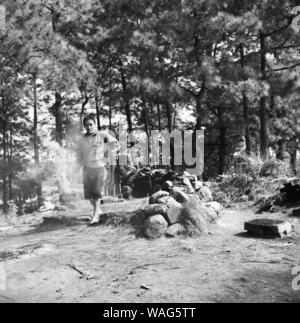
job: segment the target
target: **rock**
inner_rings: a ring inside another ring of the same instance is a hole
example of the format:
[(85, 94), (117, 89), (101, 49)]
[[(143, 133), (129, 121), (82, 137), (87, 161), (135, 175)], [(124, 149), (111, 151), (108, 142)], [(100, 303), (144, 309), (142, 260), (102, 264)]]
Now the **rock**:
[(205, 205), (200, 202), (196, 199), (195, 199), (190, 202), (183, 206), (183, 207), (179, 221), (179, 223), (183, 225), (186, 231), (187, 235), (192, 236), (198, 236), (202, 234), (209, 234), (211, 231), (211, 224), (215, 222), (216, 217), (218, 216), (215, 210), (206, 208)]
[(156, 214), (160, 214), (164, 216), (166, 216), (168, 211), (168, 206), (164, 204), (152, 204), (148, 206), (144, 209), (144, 211), (147, 217), (152, 216)]
[(166, 233), (166, 236), (170, 238), (173, 238), (183, 233), (184, 233), (185, 229), (184, 228), (181, 224), (177, 223), (178, 224), (175, 224), (169, 227)]
[(133, 193), (132, 193), (134, 197), (138, 198), (142, 198), (148, 196), (153, 189), (153, 185), (151, 177), (151, 173), (150, 169), (146, 168), (144, 168), (134, 175), (134, 179), (132, 181)]
[(257, 201), (257, 202), (253, 205), (258, 207), (258, 209), (256, 213), (259, 214), (265, 212), (269, 212), (272, 207), (278, 203), (276, 203), (278, 198), (277, 196), (266, 196), (268, 197), (263, 197), (258, 200)]
[(211, 208), (215, 210), (219, 215), (220, 213), (220, 212), (224, 210), (224, 208), (220, 203), (216, 202), (209, 202), (211, 203), (207, 203), (204, 205), (208, 208)]
[(181, 204), (177, 202), (174, 198), (169, 196), (166, 196), (161, 198), (156, 202), (159, 204), (165, 204), (168, 208), (181, 207)]
[(253, 234), (260, 237), (273, 238), (282, 238), (288, 236), (293, 230), (293, 225), (288, 222), (280, 221), (281, 220), (261, 219), (257, 219), (252, 221), (248, 222), (245, 223), (245, 230), (249, 232), (251, 234)]
[(170, 208), (168, 209), (167, 214), (165, 217), (167, 221), (170, 225), (173, 225), (179, 222), (182, 211), (182, 207), (180, 206), (181, 207), (176, 207)]
[(167, 222), (162, 215), (158, 214), (159, 215), (155, 215), (148, 218), (147, 219), (145, 223), (145, 228), (144, 233), (147, 238), (153, 239), (157, 239), (163, 236), (166, 232), (168, 228), (168, 224)]
[(188, 193), (192, 194), (196, 192), (195, 191), (192, 185), (190, 180), (187, 178), (183, 178), (183, 184), (186, 185), (187, 189), (188, 187)]
[(195, 181), (194, 186), (196, 192), (198, 192), (202, 187), (202, 182), (198, 181)]
[(163, 185), (163, 190), (169, 192), (170, 192), (170, 191), (172, 188), (174, 186), (172, 181), (166, 181)]
[(290, 217), (300, 217), (300, 207), (293, 209), (289, 214)]
[(281, 212), (281, 208), (279, 206), (273, 205), (270, 210), (271, 213), (277, 213)]
[(199, 190), (199, 195), (200, 199), (204, 202), (212, 202), (213, 200), (213, 196), (211, 191), (208, 187), (204, 186)]
[(178, 202), (182, 204), (188, 203), (190, 200), (189, 196), (177, 187), (175, 187), (171, 189), (170, 196), (172, 197)]
[(169, 196), (169, 192), (160, 190), (160, 191), (157, 192), (150, 197), (149, 205), (150, 204), (157, 204), (160, 199), (164, 197), (168, 197)]
[(291, 179), (291, 180), (283, 186), (285, 187), (281, 189), (280, 192), (285, 195), (285, 198), (288, 203), (294, 203), (300, 201), (300, 180), (298, 179)]
[(124, 186), (123, 188), (122, 186), (122, 191), (121, 193), (123, 198), (126, 199), (130, 199), (132, 195), (133, 191), (133, 189), (132, 188), (128, 186)]

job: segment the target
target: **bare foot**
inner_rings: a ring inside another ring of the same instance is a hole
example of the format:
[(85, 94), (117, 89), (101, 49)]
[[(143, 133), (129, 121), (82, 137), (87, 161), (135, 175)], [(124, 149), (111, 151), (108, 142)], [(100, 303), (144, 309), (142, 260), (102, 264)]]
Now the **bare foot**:
[(99, 224), (100, 220), (100, 219), (102, 212), (101, 212), (99, 213), (98, 213), (92, 217), (91, 222), (90, 220), (90, 225), (94, 225)]

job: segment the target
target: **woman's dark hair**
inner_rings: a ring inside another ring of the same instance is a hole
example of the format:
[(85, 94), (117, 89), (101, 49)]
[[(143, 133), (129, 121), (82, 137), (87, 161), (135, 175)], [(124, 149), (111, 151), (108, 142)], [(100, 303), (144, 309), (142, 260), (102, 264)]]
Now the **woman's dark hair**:
[(85, 116), (83, 120), (83, 125), (85, 125), (87, 121), (93, 121), (95, 124), (96, 120), (96, 116), (94, 114), (90, 114), (86, 116)]

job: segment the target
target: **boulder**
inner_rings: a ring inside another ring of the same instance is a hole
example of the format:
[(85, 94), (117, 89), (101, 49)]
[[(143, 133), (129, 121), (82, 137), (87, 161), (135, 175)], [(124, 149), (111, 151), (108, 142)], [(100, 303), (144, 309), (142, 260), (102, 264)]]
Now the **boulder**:
[(184, 185), (188, 188), (188, 193), (192, 194), (195, 193), (195, 190), (191, 183), (191, 182), (188, 178), (184, 177), (182, 181)]
[(153, 239), (157, 239), (161, 237), (166, 233), (168, 228), (168, 224), (167, 222), (162, 215), (158, 214), (150, 217), (146, 219), (144, 230), (144, 235), (148, 238)]
[(183, 225), (185, 229), (187, 235), (192, 236), (198, 236), (202, 234), (207, 234), (211, 233), (211, 226), (215, 221), (218, 216), (215, 210), (211, 209), (211, 211), (208, 210), (203, 203), (199, 202), (199, 199), (195, 199), (190, 202), (184, 205), (182, 209), (181, 216), (180, 215), (179, 223)]
[(171, 189), (170, 196), (172, 197), (178, 202), (182, 204), (184, 204), (190, 201), (190, 197), (180, 189), (177, 187), (175, 187)]
[(294, 179), (292, 180), (291, 180), (283, 186), (285, 187), (280, 190), (280, 191), (283, 195), (284, 193), (285, 198), (288, 203), (293, 203), (300, 202), (300, 179)]
[(151, 205), (152, 204), (157, 204), (159, 199), (161, 199), (163, 197), (167, 197), (169, 196), (169, 192), (160, 190), (160, 191), (157, 192), (153, 194), (150, 198), (149, 204)]
[(170, 238), (173, 238), (179, 235), (184, 233), (185, 229), (184, 228), (181, 224), (177, 223), (178, 224), (175, 224), (171, 226), (167, 229), (166, 236)]
[(281, 207), (279, 206), (273, 205), (270, 210), (270, 213), (277, 213), (281, 212)]
[(152, 216), (156, 214), (160, 214), (164, 216), (166, 216), (168, 211), (168, 206), (164, 204), (152, 204), (148, 206), (144, 209), (144, 212), (147, 217)]
[(255, 219), (255, 220), (248, 222), (246, 222), (244, 227), (247, 232), (256, 236), (268, 238), (282, 238), (288, 236), (293, 230), (294, 229), (292, 224), (291, 223), (278, 220), (264, 219)]
[(124, 186), (123, 188), (122, 186), (122, 197), (125, 199), (130, 199), (132, 195), (133, 190), (132, 188), (128, 186)]
[(182, 211), (182, 206), (178, 207), (176, 207), (170, 208), (168, 209), (167, 214), (165, 217), (167, 221), (170, 225), (173, 225), (178, 223), (180, 219)]
[(170, 191), (172, 188), (174, 186), (172, 181), (166, 181), (163, 185), (163, 190), (169, 192), (170, 192)]
[(156, 202), (159, 204), (163, 204), (167, 206), (168, 208), (181, 207), (181, 204), (174, 199), (175, 198), (168, 196), (166, 196), (161, 198)]
[(200, 199), (204, 202), (212, 202), (213, 200), (213, 195), (210, 189), (211, 188), (209, 188), (205, 186), (203, 186), (199, 191), (199, 195)]

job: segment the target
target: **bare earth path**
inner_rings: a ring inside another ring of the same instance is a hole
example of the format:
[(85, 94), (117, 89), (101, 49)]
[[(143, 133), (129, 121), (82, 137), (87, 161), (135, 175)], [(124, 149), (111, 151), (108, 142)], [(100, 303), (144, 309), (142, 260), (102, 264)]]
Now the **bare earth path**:
[[(41, 220), (36, 218), (22, 218), (23, 223), (14, 222), (14, 226), (0, 225), (0, 264), (6, 273), (6, 291), (0, 291), (0, 302), (178, 302), (300, 302), (300, 293), (292, 290), (292, 269), (299, 263), (299, 235), (300, 231), (299, 220), (294, 220), (296, 231), (294, 236), (286, 239), (268, 240), (247, 237), (243, 232), (244, 221), (258, 217), (251, 211), (226, 210), (218, 223), (214, 235), (193, 239), (180, 238), (151, 241), (135, 237), (130, 228), (100, 226), (93, 228), (83, 225), (59, 228), (48, 231), (32, 230), (32, 224)], [(88, 214), (87, 204), (71, 215), (81, 215)], [(128, 209), (129, 205), (123, 204), (117, 208)], [(283, 218), (286, 216), (278, 214), (271, 217)]]

